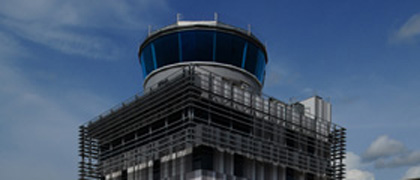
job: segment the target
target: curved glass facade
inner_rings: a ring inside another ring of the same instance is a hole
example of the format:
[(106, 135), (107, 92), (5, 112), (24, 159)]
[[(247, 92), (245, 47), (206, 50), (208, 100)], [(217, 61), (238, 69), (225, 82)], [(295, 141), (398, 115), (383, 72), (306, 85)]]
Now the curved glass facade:
[(235, 66), (246, 70), (256, 76), (259, 81), (263, 82), (265, 73), (266, 59), (264, 51), (252, 42), (233, 34), (209, 30), (188, 30), (184, 31), (176, 32), (159, 37), (151, 41), (141, 50), (140, 61), (143, 69), (144, 77), (154, 70), (163, 66), (179, 62), (196, 61), (207, 61), (218, 62)]

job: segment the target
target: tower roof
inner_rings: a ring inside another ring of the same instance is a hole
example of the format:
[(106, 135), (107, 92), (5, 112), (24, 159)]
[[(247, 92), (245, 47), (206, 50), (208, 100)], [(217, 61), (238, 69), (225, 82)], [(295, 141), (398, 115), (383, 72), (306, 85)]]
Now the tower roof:
[[(264, 54), (268, 54), (264, 45), (256, 36), (252, 34), (250, 30), (247, 30), (240, 28), (218, 21), (179, 21), (173, 24), (172, 24), (151, 32), (141, 45), (139, 51), (139, 56), (142, 49), (147, 44), (154, 39), (167, 34), (174, 32), (186, 30), (200, 29), (215, 30), (232, 33), (238, 35), (242, 37), (250, 40), (254, 43), (260, 48), (264, 51)], [(265, 58), (266, 63), (268, 62), (268, 58)]]
[(267, 63), (267, 54), (265, 46), (249, 31), (226, 24), (216, 21), (177, 21), (176, 23), (157, 30), (153, 32), (149, 32), (148, 36), (140, 46), (138, 56), (143, 69), (145, 79), (151, 73), (166, 66), (188, 62), (203, 62), (229, 66), (244, 70), (257, 79), (263, 85), (265, 74), (265, 67)]

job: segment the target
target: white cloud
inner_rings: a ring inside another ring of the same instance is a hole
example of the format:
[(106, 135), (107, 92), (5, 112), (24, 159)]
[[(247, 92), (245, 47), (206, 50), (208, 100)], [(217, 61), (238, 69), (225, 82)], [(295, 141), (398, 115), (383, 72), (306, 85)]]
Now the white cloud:
[(145, 18), (136, 15), (147, 15), (156, 10), (164, 11), (168, 9), (166, 1), (162, 0), (123, 1), (106, 0), (96, 1), (91, 1), (75, 0), (71, 1), (49, 0), (4, 0), (0, 9), (0, 13), (13, 20), (28, 22), (38, 22), (49, 26), (66, 25), (72, 25), (88, 27), (98, 27), (131, 28), (138, 28), (145, 25)]
[(378, 137), (368, 148), (364, 153), (362, 157), (364, 161), (368, 161), (369, 162), (382, 158), (391, 157), (389, 156), (400, 154), (406, 151), (404, 144), (396, 140), (392, 139), (385, 135)]
[(65, 180), (76, 179), (78, 157), (77, 156), (77, 128), (83, 122), (96, 115), (112, 105), (108, 99), (97, 95), (87, 90), (78, 90), (71, 87), (67, 87), (60, 89), (60, 97), (52, 96), (49, 92), (56, 89), (53, 84), (42, 84), (28, 77), (15, 61), (23, 60), (22, 55), (26, 61), (30, 55), (14, 36), (9, 36), (4, 32), (0, 30), (0, 139), (1, 146), (0, 151), (0, 179), (31, 179), (36, 180), (61, 179)]
[(356, 154), (352, 152), (348, 152), (347, 151), (345, 160), (346, 168), (349, 169), (353, 169), (360, 168), (362, 165), (360, 156), (359, 156)]
[(346, 180), (375, 180), (374, 175), (371, 173), (370, 172), (356, 169), (352, 169), (352, 170), (347, 171), (346, 178)]
[(416, 165), (420, 164), (420, 151), (410, 151), (402, 142), (392, 139), (385, 135), (382, 135), (375, 140), (364, 153), (362, 157), (362, 162), (373, 162), (376, 169), (377, 168), (394, 168), (399, 167)]
[(366, 166), (361, 160), (360, 156), (352, 152), (347, 152), (346, 155), (345, 163), (346, 165), (346, 180), (373, 180), (375, 179), (373, 174), (371, 172), (364, 170), (363, 170)]
[(416, 165), (420, 164), (420, 151), (412, 151), (414, 152), (406, 153), (393, 157), (389, 160), (380, 159), (376, 161), (375, 162), (375, 167), (380, 168), (388, 168), (399, 167), (403, 166)]
[(401, 179), (402, 180), (406, 180), (412, 178), (420, 178), (420, 166), (414, 166), (416, 167), (412, 167), (407, 170), (405, 174)]
[(77, 135), (79, 125), (105, 109), (112, 106), (107, 99), (86, 91), (79, 92), (72, 89), (62, 89), (64, 96), (60, 98), (53, 97), (48, 94), (48, 87), (40, 87), (40, 85), (32, 83), (29, 79), (22, 74), (19, 68), (4, 64), (0, 62), (0, 98), (2, 101), (0, 103), (0, 143), (4, 145), (0, 150), (0, 179), (31, 179), (35, 180), (48, 179), (75, 179), (77, 170)]
[[(75, 179), (72, 172), (76, 169), (70, 165), (75, 165), (76, 159), (76, 140), (75, 131), (77, 133), (78, 117), (69, 112), (58, 105), (52, 100), (36, 92), (37, 88), (31, 85), (24, 77), (20, 75), (18, 69), (0, 63), (0, 95), (0, 112), (1, 116), (0, 121), (0, 142), (7, 146), (2, 146), (0, 153), (0, 175), (0, 179), (49, 179), (60, 178), (60, 174), (69, 179)], [(23, 168), (27, 173), (21, 173)], [(47, 174), (42, 178), (41, 174)], [(62, 160), (59, 164), (58, 160)], [(62, 164), (59, 166), (55, 165)]]
[(7, 25), (10, 29), (13, 29), (15, 34), (25, 39), (38, 43), (67, 54), (78, 55), (86, 56), (86, 57), (98, 59), (108, 59), (115, 58), (119, 49), (106, 37), (94, 36), (76, 33), (69, 30), (60, 26), (45, 27), (45, 24), (40, 23), (36, 22), (25, 23), (17, 21), (3, 20), (2, 23)]
[(25, 57), (26, 55), (25, 53), (21, 53), (27, 51), (20, 43), (20, 42), (15, 39), (15, 38), (4, 32), (0, 29), (0, 62), (5, 63), (9, 63), (15, 59), (19, 58), (20, 57)]
[(416, 14), (410, 17), (401, 28), (397, 31), (392, 40), (398, 42), (403, 42), (407, 41), (409, 42), (415, 40), (413, 39), (419, 37), (420, 33), (420, 13), (418, 14)]
[(133, 30), (146, 29), (148, 23), (156, 12), (164, 11), (168, 9), (164, 0), (150, 1), (152, 0), (129, 2), (131, 1), (116, 1), (112, 0), (92, 1), (75, 0), (73, 1), (48, 0), (5, 0), (0, 7), (0, 24), (11, 33), (23, 38), (43, 45), (67, 54), (78, 55), (99, 59), (115, 59), (119, 54), (119, 46), (113, 43), (110, 38), (99, 33), (110, 29)]

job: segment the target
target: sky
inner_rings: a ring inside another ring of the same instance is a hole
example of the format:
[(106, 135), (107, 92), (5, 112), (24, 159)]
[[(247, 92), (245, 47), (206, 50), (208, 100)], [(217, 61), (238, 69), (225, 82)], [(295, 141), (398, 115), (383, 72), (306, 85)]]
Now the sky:
[(25, 179), (40, 180), (68, 180), (77, 178), (78, 126), (86, 122), (142, 90), (143, 77), (137, 57), (138, 47), (147, 36), (149, 24), (154, 30), (176, 22), (176, 14), (181, 13), (181, 20), (212, 20), (214, 12), (218, 13), (219, 21), (244, 28), (251, 24), (251, 30), (267, 47), (269, 61), (263, 93), (284, 101), (301, 100), (317, 94), (333, 103), (333, 121), (347, 129), (347, 180), (397, 180), (420, 176), (420, 81), (420, 0), (381, 0), (327, 1), (294, 0), (250, 1), (154, 0), (129, 1), (125, 0), (74, 0), (70, 1), (56, 0), (0, 0), (0, 179), (17, 180)]

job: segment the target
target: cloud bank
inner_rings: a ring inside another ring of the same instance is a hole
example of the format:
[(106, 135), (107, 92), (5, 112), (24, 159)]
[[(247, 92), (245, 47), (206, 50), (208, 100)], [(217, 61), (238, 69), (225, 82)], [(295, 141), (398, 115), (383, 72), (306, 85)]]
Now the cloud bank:
[(346, 180), (375, 180), (375, 178), (373, 174), (367, 171), (365, 171), (357, 169), (350, 169), (352, 170), (348, 170), (346, 174)]
[(347, 152), (345, 161), (346, 167), (346, 180), (375, 180), (374, 174), (368, 171), (364, 170), (363, 170), (366, 166), (367, 165), (362, 163), (361, 157), (356, 154), (352, 152)]
[(408, 166), (419, 165), (420, 163), (420, 151), (410, 150), (401, 142), (391, 138), (385, 135), (384, 135), (377, 138), (367, 149), (363, 154), (362, 159), (363, 162), (373, 162), (376, 168), (392, 168)]
[[(56, 97), (49, 94), (50, 88), (32, 81), (22, 72), (21, 68), (11, 63), (11, 59), (19, 57), (22, 48), (20, 44), (12, 38), (8, 37), (7, 41), (0, 41), (0, 51), (6, 49), (12, 50), (6, 54), (0, 53), (0, 97), (0, 112), (1, 116), (0, 121), (0, 143), (4, 145), (0, 149), (0, 179), (31, 179), (35, 180), (48, 179), (75, 179), (77, 163), (77, 127), (84, 120), (88, 118), (93, 114), (102, 111), (105, 107), (110, 105), (109, 101), (88, 91), (76, 91), (72, 88), (60, 89), (62, 93), (60, 97)], [(5, 39), (3, 38), (0, 32), (0, 39)]]
[(391, 39), (391, 41), (396, 42), (414, 42), (418, 40), (419, 40), (420, 34), (420, 13), (416, 14), (415, 14), (408, 19), (399, 29), (393, 36)]
[(420, 163), (420, 151), (412, 151), (414, 152), (404, 153), (400, 154), (388, 160), (380, 159), (376, 161), (375, 162), (375, 167), (380, 168), (391, 168), (407, 166), (415, 165), (419, 165)]
[(149, 23), (147, 19), (152, 18), (153, 11), (164, 11), (168, 9), (165, 1), (161, 0), (153, 1), (149, 0), (139, 1), (115, 1), (111, 0), (91, 1), (76, 0), (70, 1), (48, 0), (5, 0), (0, 7), (0, 23), (3, 27), (2, 29), (16, 36), (50, 48), (66, 54), (84, 56), (88, 58), (103, 59), (116, 59), (120, 50), (118, 45), (114, 43), (109, 37), (97, 32), (109, 30), (108, 35), (118, 31), (109, 31), (113, 29), (126, 30), (132, 30), (145, 29)]
[(36, 53), (38, 49), (53, 51), (56, 59), (68, 55), (89, 59), (119, 59), (121, 48), (110, 36), (116, 36), (113, 32), (125, 32), (147, 28), (148, 18), (154, 15), (153, 11), (163, 11), (166, 7), (165, 1), (114, 1), (110, 0), (96, 1), (23, 0), (3, 0), (0, 6), (0, 132), (0, 179), (63, 180), (77, 179), (77, 146), (78, 126), (82, 123), (114, 105), (112, 98), (100, 96), (91, 89), (78, 88), (76, 84), (67, 83), (59, 84), (64, 79), (58, 79), (54, 81), (42, 82), (32, 75), (40, 71), (45, 72), (44, 76), (54, 76), (53, 71), (42, 65), (40, 59), (49, 58), (49, 54)]
[(409, 168), (401, 179), (402, 180), (404, 180), (416, 178), (420, 178), (420, 166), (417, 166)]
[(388, 136), (385, 135), (378, 137), (368, 148), (364, 153), (362, 157), (363, 157), (363, 160), (369, 162), (382, 158), (390, 157), (390, 156), (402, 153), (405, 151), (405, 146), (401, 142), (391, 139)]

